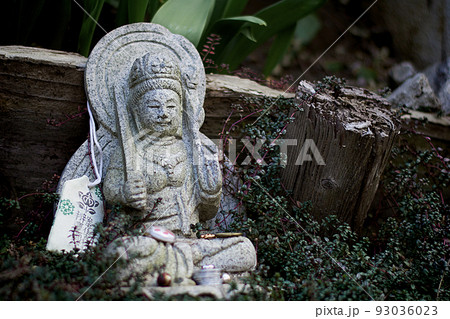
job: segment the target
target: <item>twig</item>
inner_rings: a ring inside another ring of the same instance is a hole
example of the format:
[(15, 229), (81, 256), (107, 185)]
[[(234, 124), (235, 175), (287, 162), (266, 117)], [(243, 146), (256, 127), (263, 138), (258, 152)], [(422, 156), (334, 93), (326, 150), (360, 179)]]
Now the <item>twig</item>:
[[(438, 287), (436, 298), (437, 301), (439, 301), (439, 297), (441, 289), (441, 288), (445, 275), (446, 272), (444, 268), (444, 270)], [(450, 260), (450, 258), (447, 262), (445, 269), (446, 268), (449, 266)]]

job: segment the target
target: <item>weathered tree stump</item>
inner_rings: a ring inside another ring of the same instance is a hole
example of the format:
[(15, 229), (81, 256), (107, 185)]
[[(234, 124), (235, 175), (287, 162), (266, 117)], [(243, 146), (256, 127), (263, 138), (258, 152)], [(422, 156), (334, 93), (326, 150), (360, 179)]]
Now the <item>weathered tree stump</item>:
[(398, 125), (389, 110), (389, 103), (384, 99), (364, 89), (346, 87), (331, 89), (317, 89), (307, 82), (302, 80), (295, 98), (305, 111), (296, 111), (294, 122), (288, 126), (285, 138), (297, 140), (297, 147), (289, 146), (287, 153), (287, 164), (282, 173), (282, 181), (287, 189), (293, 190), (293, 199), (301, 202), (310, 201), (312, 205), (312, 214), (319, 219), (329, 215), (337, 215), (339, 219), (350, 224), (354, 230), (361, 231), (368, 210), (376, 192), (381, 174), (386, 164), (398, 130)]

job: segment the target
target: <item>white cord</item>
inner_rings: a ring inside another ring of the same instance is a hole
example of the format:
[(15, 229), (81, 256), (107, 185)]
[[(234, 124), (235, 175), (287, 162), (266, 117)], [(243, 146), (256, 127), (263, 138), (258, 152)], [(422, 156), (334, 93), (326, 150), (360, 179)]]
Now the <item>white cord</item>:
[[(87, 102), (87, 108), (89, 115), (89, 120), (90, 132), (89, 137), (90, 151), (92, 159), (92, 162), (96, 179), (96, 180), (88, 184), (88, 187), (92, 187), (97, 185), (101, 183), (102, 175), (103, 157), (103, 153), (100, 144), (98, 143), (94, 119), (90, 107), (89, 102)], [(98, 169), (96, 160), (95, 155), (95, 150), (94, 146), (97, 147), (100, 158), (100, 170)]]

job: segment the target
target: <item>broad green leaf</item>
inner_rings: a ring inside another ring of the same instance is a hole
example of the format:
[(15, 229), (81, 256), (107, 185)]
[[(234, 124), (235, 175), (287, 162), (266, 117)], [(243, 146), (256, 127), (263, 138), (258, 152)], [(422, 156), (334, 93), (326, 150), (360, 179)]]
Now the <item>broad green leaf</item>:
[(107, 3), (116, 9), (119, 7), (120, 0), (105, 0), (106, 4)]
[[(223, 14), (228, 2), (228, 0), (215, 0), (215, 3), (213, 11), (211, 15), (210, 22), (210, 24), (214, 24), (217, 21), (223, 18)], [(209, 25), (208, 28), (210, 27)]]
[(263, 72), (264, 76), (269, 76), (278, 63), (280, 62), (287, 51), (293, 39), (297, 40), (303, 45), (307, 44), (315, 37), (321, 26), (320, 21), (315, 14), (311, 14), (301, 19), (295, 25), (279, 32), (271, 46), (266, 61)]
[(148, 5), (147, 8), (147, 13), (150, 21), (151, 21), (158, 10), (162, 4), (163, 3), (159, 0), (150, 0)]
[(300, 41), (302, 45), (308, 44), (317, 34), (321, 27), (321, 23), (318, 17), (314, 14), (311, 14), (298, 21), (295, 31), (294, 35), (295, 39)]
[(184, 36), (196, 46), (198, 45), (203, 34), (206, 29), (214, 7), (215, 1), (211, 0), (192, 0), (188, 1), (182, 0), (169, 0), (158, 10), (152, 20), (152, 22), (164, 26), (173, 33), (180, 34)]
[(222, 18), (232, 17), (235, 16), (239, 16), (242, 12), (247, 4), (248, 0), (228, 0), (225, 8), (223, 12)]
[(254, 35), (251, 28), (249, 27), (245, 27), (241, 29), (240, 32), (242, 34), (248, 39), (253, 42), (257, 42), (257, 40)]
[(134, 0), (132, 1), (128, 1), (128, 23), (132, 24), (130, 23), (142, 22), (144, 21), (147, 8), (148, 4), (149, 4), (149, 0)]
[(247, 4), (248, 0), (215, 0), (215, 4), (213, 12), (211, 16), (211, 23), (214, 23), (219, 20), (230, 17), (239, 16)]
[(258, 12), (255, 16), (262, 19), (267, 23), (267, 27), (255, 25), (253, 25), (253, 35), (256, 42), (253, 42), (240, 32), (234, 36), (232, 40), (227, 45), (218, 55), (217, 62), (229, 64), (230, 69), (234, 69), (253, 51), (259, 46), (281, 31), (293, 25), (300, 19), (306, 16), (317, 9), (324, 4), (327, 0), (282, 0)]
[[(253, 33), (253, 24), (262, 26), (266, 26), (267, 25), (265, 21), (259, 18), (252, 16), (239, 16), (237, 17), (233, 17), (222, 19), (221, 21), (229, 22), (238, 21), (242, 24), (241, 25), (240, 32), (250, 40), (254, 42), (256, 42), (257, 41)], [(243, 22), (249, 22), (244, 25), (242, 25)]]
[[(207, 36), (213, 33), (221, 36), (221, 43), (225, 44), (229, 42), (236, 33), (242, 32), (250, 39), (253, 37), (251, 27), (253, 24), (258, 25), (266, 25), (265, 21), (259, 18), (252, 16), (238, 16), (234, 17), (224, 18), (217, 21), (213, 24), (212, 28), (210, 28), (204, 36)], [(241, 27), (248, 22), (247, 27), (243, 28)], [(200, 43), (204, 43), (204, 39), (203, 41)]]
[(266, 77), (270, 75), (272, 71), (275, 67), (282, 59), (290, 45), (296, 29), (296, 25), (292, 25), (284, 30), (280, 31), (273, 42), (269, 51), (263, 71), (263, 73)]
[(90, 16), (86, 14), (84, 15), (81, 30), (79, 35), (78, 50), (82, 55), (87, 56), (89, 55), (92, 38), (96, 27), (98, 19), (104, 3), (104, 0), (86, 0), (82, 3), (84, 3), (84, 9), (88, 12)]
[(263, 26), (267, 26), (267, 23), (263, 20), (257, 17), (253, 16), (238, 16), (234, 17), (230, 17), (221, 19), (217, 21), (218, 23), (223, 22), (232, 21), (247, 22)]
[(124, 25), (128, 23), (128, 1), (130, 0), (120, 0), (116, 17), (116, 26), (118, 27)]

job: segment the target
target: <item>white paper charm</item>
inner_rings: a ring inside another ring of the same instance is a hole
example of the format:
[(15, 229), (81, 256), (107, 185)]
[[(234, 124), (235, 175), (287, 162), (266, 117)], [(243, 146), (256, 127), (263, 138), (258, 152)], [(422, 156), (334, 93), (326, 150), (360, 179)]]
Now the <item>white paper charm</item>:
[(99, 186), (89, 187), (89, 180), (86, 175), (76, 179), (66, 181), (63, 186), (61, 191), (60, 198), (48, 240), (47, 246), (47, 250), (62, 251), (70, 251), (76, 248), (83, 250), (90, 244), (94, 243), (93, 233), (95, 226), (99, 223), (103, 221), (104, 213), (102, 195)]

